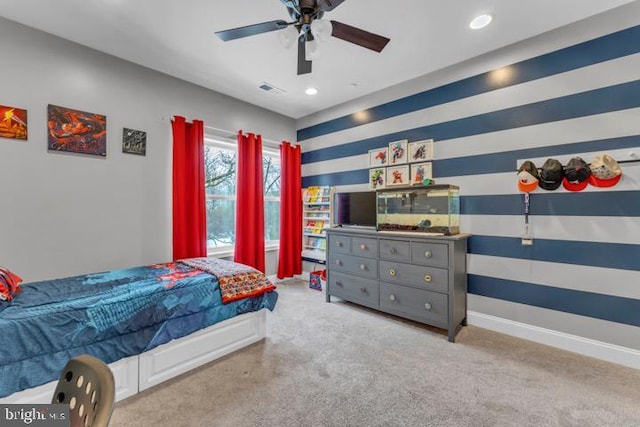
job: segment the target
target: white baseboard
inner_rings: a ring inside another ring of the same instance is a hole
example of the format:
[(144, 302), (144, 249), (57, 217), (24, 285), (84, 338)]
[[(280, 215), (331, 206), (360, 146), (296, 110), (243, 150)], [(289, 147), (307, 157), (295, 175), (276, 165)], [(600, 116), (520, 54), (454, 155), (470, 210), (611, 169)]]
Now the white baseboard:
[(480, 313), (469, 311), (467, 315), (468, 324), (476, 326), (543, 344), (614, 363), (640, 370), (640, 351), (573, 335), (505, 319)]

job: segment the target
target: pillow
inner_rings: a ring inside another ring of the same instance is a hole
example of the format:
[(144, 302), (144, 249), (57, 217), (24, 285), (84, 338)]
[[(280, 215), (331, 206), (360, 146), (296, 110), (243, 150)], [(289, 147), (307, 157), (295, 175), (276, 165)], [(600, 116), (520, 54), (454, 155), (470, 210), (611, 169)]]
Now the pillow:
[(4, 267), (0, 267), (0, 301), (11, 301), (20, 291), (20, 284), (22, 280), (19, 276), (13, 273)]

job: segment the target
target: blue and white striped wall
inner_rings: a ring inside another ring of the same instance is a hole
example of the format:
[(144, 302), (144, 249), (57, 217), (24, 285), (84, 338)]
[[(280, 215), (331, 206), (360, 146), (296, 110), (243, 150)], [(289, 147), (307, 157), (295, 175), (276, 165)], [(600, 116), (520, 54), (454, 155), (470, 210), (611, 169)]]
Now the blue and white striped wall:
[[(523, 246), (524, 213), (523, 196), (517, 191), (515, 171), (519, 162), (529, 158), (539, 165), (550, 156), (564, 163), (577, 154), (588, 162), (599, 152), (608, 152), (619, 160), (640, 159), (640, 5), (636, 2), (600, 16), (509, 47), (446, 70), (299, 121), (298, 139), (303, 151), (303, 186), (330, 185), (340, 190), (368, 189), (368, 150), (405, 138), (411, 141), (433, 138), (435, 142), (433, 172), (436, 182), (460, 185), (462, 231), (471, 233), (468, 258), (470, 323), (631, 366), (640, 368), (640, 162), (622, 164), (623, 178), (615, 188), (605, 189), (590, 187), (579, 193), (539, 190), (531, 195), (532, 246)], [(467, 75), (462, 78), (446, 81), (447, 76)], [(607, 33), (594, 34), (596, 27)]]

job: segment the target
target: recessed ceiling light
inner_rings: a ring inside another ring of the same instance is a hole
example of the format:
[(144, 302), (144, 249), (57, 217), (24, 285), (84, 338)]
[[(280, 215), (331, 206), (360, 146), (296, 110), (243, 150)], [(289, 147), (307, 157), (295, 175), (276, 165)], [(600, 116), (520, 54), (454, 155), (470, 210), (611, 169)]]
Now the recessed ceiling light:
[(473, 19), (468, 26), (472, 29), (480, 29), (490, 24), (493, 18), (492, 15), (488, 14), (482, 14)]
[(317, 88), (311, 87), (307, 89), (306, 89), (305, 93), (308, 95), (316, 95), (318, 92)]

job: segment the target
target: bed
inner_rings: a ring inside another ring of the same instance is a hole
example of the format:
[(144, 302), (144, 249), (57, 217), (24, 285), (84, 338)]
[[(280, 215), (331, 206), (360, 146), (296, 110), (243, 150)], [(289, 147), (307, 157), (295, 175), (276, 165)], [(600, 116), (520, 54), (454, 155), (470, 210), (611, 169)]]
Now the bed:
[(13, 301), (0, 301), (0, 326), (2, 333), (2, 348), (0, 352), (0, 403), (43, 403), (49, 401), (59, 374), (68, 359), (81, 354), (90, 354), (110, 364), (116, 379), (116, 396), (119, 400), (264, 338), (266, 334), (266, 310), (273, 310), (278, 296), (274, 286), (263, 274), (244, 265), (213, 258), (195, 258), (177, 262), (150, 265), (33, 283), (23, 285)]

